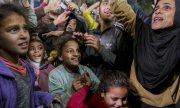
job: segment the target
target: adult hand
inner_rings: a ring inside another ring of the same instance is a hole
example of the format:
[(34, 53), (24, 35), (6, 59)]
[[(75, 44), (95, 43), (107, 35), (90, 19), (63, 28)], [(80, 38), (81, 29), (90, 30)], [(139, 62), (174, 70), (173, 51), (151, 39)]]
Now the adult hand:
[(90, 46), (94, 48), (95, 48), (95, 50), (99, 52), (100, 48), (100, 42), (98, 38), (93, 35), (91, 35), (86, 33), (84, 34), (85, 40), (85, 44), (86, 46)]
[(69, 17), (68, 14), (69, 16), (70, 11), (65, 11), (57, 17), (58, 18), (53, 21), (53, 22), (55, 25), (59, 25), (65, 23)]
[(58, 10), (59, 8), (60, 10), (60, 6), (61, 0), (49, 0), (49, 1), (48, 5), (44, 8), (45, 13), (47, 13), (51, 11), (54, 12)]

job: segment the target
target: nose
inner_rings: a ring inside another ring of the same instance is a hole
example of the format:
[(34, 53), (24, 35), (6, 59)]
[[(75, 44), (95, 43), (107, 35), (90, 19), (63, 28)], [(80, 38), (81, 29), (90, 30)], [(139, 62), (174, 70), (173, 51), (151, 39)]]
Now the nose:
[(27, 30), (21, 29), (20, 32), (20, 37), (21, 39), (25, 39), (29, 38), (29, 32)]
[(117, 108), (123, 106), (123, 101), (120, 99), (116, 101), (115, 107)]
[(73, 55), (75, 56), (79, 56), (80, 54), (80, 52), (78, 51), (74, 51)]

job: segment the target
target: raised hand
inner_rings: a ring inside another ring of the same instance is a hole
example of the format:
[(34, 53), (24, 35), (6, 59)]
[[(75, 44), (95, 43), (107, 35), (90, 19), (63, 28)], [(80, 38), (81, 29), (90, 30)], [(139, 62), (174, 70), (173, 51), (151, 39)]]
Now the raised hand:
[(93, 35), (91, 35), (86, 33), (84, 34), (85, 40), (85, 44), (86, 46), (90, 46), (94, 48), (95, 48), (96, 51), (99, 51), (100, 49), (100, 42), (98, 38)]
[(55, 25), (59, 25), (65, 23), (69, 17), (68, 14), (69, 16), (70, 11), (65, 11), (57, 17), (58, 18), (53, 21), (53, 22)]

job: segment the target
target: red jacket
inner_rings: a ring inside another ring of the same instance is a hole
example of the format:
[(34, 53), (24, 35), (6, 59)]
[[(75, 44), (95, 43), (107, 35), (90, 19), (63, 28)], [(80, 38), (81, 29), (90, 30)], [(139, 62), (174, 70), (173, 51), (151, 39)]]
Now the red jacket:
[(101, 96), (101, 95), (97, 93), (93, 93), (90, 97), (88, 96), (87, 95), (89, 88), (88, 86), (84, 86), (84, 87), (80, 89), (72, 95), (72, 96), (69, 100), (67, 104), (67, 108), (108, 108), (108, 107), (104, 101), (104, 100)]

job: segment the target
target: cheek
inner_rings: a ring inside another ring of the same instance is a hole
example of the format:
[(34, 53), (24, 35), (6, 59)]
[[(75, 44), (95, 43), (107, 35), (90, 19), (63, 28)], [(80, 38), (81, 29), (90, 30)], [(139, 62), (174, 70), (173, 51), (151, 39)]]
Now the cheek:
[(105, 101), (108, 106), (109, 104), (109, 106), (114, 104), (113, 100), (109, 98), (105, 98)]

